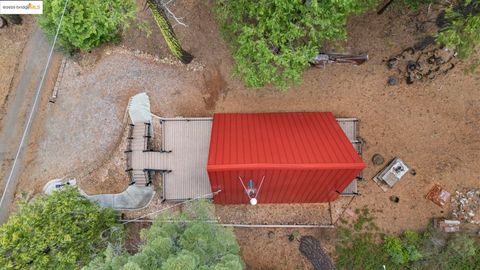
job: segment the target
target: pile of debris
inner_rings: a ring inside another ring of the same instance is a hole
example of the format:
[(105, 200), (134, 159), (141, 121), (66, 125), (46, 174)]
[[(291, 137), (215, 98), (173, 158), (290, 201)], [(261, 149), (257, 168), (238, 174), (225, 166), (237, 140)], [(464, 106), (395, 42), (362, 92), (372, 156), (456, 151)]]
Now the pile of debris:
[(442, 188), (439, 184), (435, 184), (429, 192), (427, 193), (426, 198), (430, 200), (439, 206), (442, 207), (446, 204), (451, 196), (451, 194), (447, 191)]
[[(407, 84), (411, 84), (417, 81), (423, 81), (432, 80), (441, 75), (444, 75), (454, 68), (457, 62), (456, 53), (441, 46), (435, 43), (435, 39), (429, 35), (422, 41), (415, 45), (404, 50), (399, 54), (391, 57), (385, 61), (388, 68), (389, 69), (397, 72), (397, 76), (405, 78)], [(396, 84), (396, 78), (392, 76), (388, 82), (391, 85)]]
[(452, 216), (457, 219), (463, 222), (475, 224), (480, 225), (480, 187), (475, 189), (466, 189), (462, 192), (456, 191), (455, 196), (451, 199), (452, 205)]

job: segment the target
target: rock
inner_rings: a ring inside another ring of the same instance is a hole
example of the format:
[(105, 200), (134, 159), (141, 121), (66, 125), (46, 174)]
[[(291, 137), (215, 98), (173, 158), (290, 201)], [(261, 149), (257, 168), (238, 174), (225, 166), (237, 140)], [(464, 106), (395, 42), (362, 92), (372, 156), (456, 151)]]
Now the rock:
[(398, 83), (397, 78), (393, 77), (389, 77), (387, 81), (387, 84), (391, 86), (393, 86), (397, 84)]

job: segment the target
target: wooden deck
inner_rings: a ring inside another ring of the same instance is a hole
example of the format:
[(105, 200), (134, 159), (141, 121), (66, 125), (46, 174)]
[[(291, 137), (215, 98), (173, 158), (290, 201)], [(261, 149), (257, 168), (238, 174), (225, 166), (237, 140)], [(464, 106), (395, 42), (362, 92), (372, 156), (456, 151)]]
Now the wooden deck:
[[(161, 149), (156, 151), (151, 148), (153, 136), (150, 124), (143, 124), (131, 125), (129, 130), (127, 152), (126, 150), (127, 169), (130, 179), (130, 184), (138, 186), (147, 186), (151, 184), (151, 177), (153, 173), (162, 173), (163, 200), (183, 200), (212, 193), (206, 169), (209, 147), (212, 122), (212, 118), (161, 118), (160, 122), (161, 128)], [(358, 139), (358, 121), (353, 118), (338, 118), (337, 121), (359, 154), (361, 154), (361, 143)], [(357, 178), (341, 194), (346, 196), (357, 194)]]

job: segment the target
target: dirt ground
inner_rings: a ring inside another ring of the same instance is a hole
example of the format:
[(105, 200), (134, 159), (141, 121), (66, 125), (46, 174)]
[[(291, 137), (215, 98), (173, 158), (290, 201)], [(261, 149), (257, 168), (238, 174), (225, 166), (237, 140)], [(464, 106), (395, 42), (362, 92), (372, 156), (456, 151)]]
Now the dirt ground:
[[(184, 48), (196, 57), (191, 65), (183, 66), (172, 59), (159, 32), (156, 28), (149, 12), (140, 5), (139, 17), (147, 22), (153, 32), (150, 38), (146, 38), (144, 33), (133, 27), (125, 34), (123, 44), (105, 47), (68, 59), (57, 102), (46, 107), (43, 136), (33, 143), (37, 150), (32, 153), (32, 160), (22, 177), (17, 193), (24, 191), (39, 192), (44, 183), (53, 178), (76, 174), (89, 175), (84, 173), (109, 162), (102, 171), (81, 179), (80, 185), (95, 193), (120, 191), (128, 180), (122, 174), (124, 167), (121, 163), (122, 147), (119, 138), (123, 134), (122, 123), (128, 98), (133, 94), (145, 91), (150, 95), (153, 113), (164, 116), (209, 116), (214, 112), (325, 111), (330, 111), (339, 117), (356, 117), (360, 119), (360, 134), (365, 141), (363, 157), (368, 166), (364, 171), (365, 180), (358, 185), (361, 196), (356, 197), (350, 207), (354, 209), (366, 206), (372, 211), (377, 226), (388, 232), (425, 228), (432, 216), (448, 216), (448, 207), (443, 209), (423, 198), (434, 183), (438, 183), (452, 193), (457, 189), (480, 186), (480, 163), (477, 158), (480, 148), (480, 93), (480, 75), (464, 73), (465, 65), (459, 65), (447, 75), (430, 82), (407, 85), (403, 82), (395, 86), (388, 86), (386, 82), (391, 73), (387, 70), (383, 61), (419, 40), (425, 35), (423, 29), (417, 29), (413, 14), (401, 14), (399, 10), (390, 9), (379, 17), (375, 12), (350, 19), (348, 23), (349, 40), (345, 43), (345, 50), (353, 53), (368, 52), (370, 60), (362, 66), (331, 65), (323, 69), (312, 68), (305, 72), (302, 84), (283, 92), (270, 87), (259, 89), (246, 89), (239, 78), (232, 76), (233, 61), (228, 47), (221, 37), (212, 10), (212, 1), (181, 0), (176, 2), (172, 9), (178, 16), (183, 17), (188, 27), (176, 26), (175, 31)], [(248, 269), (311, 269), (311, 265), (298, 253), (298, 241), (290, 242), (286, 236), (293, 233), (295, 229), (275, 229), (273, 238), (268, 229), (237, 229), (236, 231)], [(416, 176), (408, 175), (388, 192), (384, 192), (370, 179), (383, 167), (373, 165), (370, 157), (379, 152), (388, 160), (398, 156), (417, 172)], [(274, 217), (283, 217), (288, 212), (294, 220), (316, 222), (314, 205), (309, 212), (313, 219), (308, 219), (302, 209), (309, 206), (279, 206), (271, 207), (268, 213)], [(310, 234), (325, 242), (329, 251), (333, 254), (334, 230), (318, 229), (304, 229), (297, 232), (302, 235)], [(223, 219), (245, 214), (247, 210), (234, 208), (218, 210)], [(397, 195), (401, 201), (396, 205), (389, 200), (390, 195)], [(346, 205), (346, 197), (338, 203)]]
[[(10, 25), (1, 29), (0, 30), (0, 64), (0, 89), (0, 128), (2, 128), (2, 123), (6, 113), (6, 107), (10, 97), (11, 89), (13, 89), (17, 79), (18, 81), (18, 76), (14, 76), (18, 71), (20, 63), (20, 57), (26, 45), (29, 36), (32, 33), (34, 21), (30, 18), (26, 18), (21, 25)], [(0, 163), (1, 173), (0, 171), (0, 177), (3, 179), (6, 169), (11, 163), (10, 159), (9, 161)], [(8, 153), (0, 153), (0, 155), (7, 157)], [(0, 190), (4, 191), (2, 184)]]
[(33, 30), (34, 21), (33, 17), (24, 16), (22, 25), (10, 25), (1, 29), (0, 30), (0, 63), (2, 63), (0, 66), (0, 104), (1, 108), (0, 113), (0, 120), (3, 115), (4, 106), (8, 98), (10, 90), (14, 82), (14, 76), (20, 63), (20, 56), (22, 53), (29, 36)]

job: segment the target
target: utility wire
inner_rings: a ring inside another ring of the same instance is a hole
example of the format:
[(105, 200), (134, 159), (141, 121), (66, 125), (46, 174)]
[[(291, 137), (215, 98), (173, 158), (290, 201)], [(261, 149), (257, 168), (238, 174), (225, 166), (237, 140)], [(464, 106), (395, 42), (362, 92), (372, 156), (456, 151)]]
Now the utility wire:
[(199, 196), (192, 199), (186, 200), (176, 204), (172, 205), (168, 207), (157, 210), (146, 214), (136, 218), (123, 222), (122, 225), (139, 220), (152, 215), (158, 213), (174, 208), (183, 204), (184, 204), (197, 200), (209, 197), (211, 195), (216, 195), (222, 191), (220, 190), (217, 191)]
[(21, 139), (20, 143), (17, 149), (13, 164), (6, 182), (5, 188), (4, 188), (0, 202), (0, 208), (6, 207), (3, 205), (6, 195), (7, 191), (14, 174), (16, 166), (27, 136), (31, 127), (32, 123), (33, 116), (36, 111), (36, 106), (37, 108), (39, 98), (44, 82), (51, 60), (53, 53), (58, 37), (60, 29), (66, 10), (67, 5), (69, 0), (65, 0), (65, 2), (59, 23), (57, 27), (53, 42), (47, 61), (44, 71), (37, 89), (30, 113), (25, 127)]

